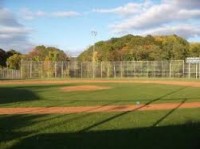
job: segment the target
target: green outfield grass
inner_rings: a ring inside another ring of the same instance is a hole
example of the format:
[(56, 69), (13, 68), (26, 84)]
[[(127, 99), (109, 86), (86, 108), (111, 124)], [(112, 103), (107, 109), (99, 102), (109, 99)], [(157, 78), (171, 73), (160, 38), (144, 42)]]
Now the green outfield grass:
[[(0, 115), (0, 149), (135, 149), (185, 149), (200, 149), (200, 108), (188, 109), (178, 109), (178, 107), (174, 109), (158, 111), (145, 111), (123, 112), (101, 113), (60, 114), (40, 115)], [(131, 83), (77, 83), (52, 84), (12, 85), (0, 85), (0, 107), (33, 107), (38, 106), (42, 107), (55, 106), (78, 106), (101, 105), (136, 104), (137, 101), (151, 104), (155, 103), (176, 102), (181, 103), (185, 102), (200, 101), (200, 95), (199, 88), (168, 85)], [(91, 91), (65, 92), (61, 88), (68, 86), (78, 86), (80, 85), (95, 85), (112, 87), (107, 90)]]
[[(23, 107), (46, 106), (44, 107), (53, 106), (70, 106), (103, 105), (131, 104), (135, 104), (137, 100), (141, 103), (179, 102), (184, 101), (188, 102), (195, 101), (200, 101), (200, 95), (199, 88), (180, 86), (167, 85), (151, 84), (127, 83), (70, 83), (66, 84), (58, 84), (44, 85), (40, 84), (34, 85), (0, 85), (0, 107)], [(63, 87), (70, 86), (89, 85), (107, 86), (112, 88), (107, 90), (89, 91), (84, 91), (66, 92), (62, 90)]]
[(77, 114), (55, 115), (4, 115), (0, 116), (0, 148), (3, 149), (56, 149), (54, 148), (63, 149), (131, 149), (135, 148), (140, 149), (195, 149), (199, 149), (200, 145), (200, 109), (172, 109), (174, 110), (154, 111), (145, 111), (106, 113), (87, 113)]

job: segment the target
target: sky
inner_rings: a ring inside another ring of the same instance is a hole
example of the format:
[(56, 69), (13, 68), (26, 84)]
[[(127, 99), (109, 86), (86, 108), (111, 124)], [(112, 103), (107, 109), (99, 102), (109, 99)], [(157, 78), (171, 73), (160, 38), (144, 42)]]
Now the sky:
[[(76, 56), (94, 43), (101, 40), (107, 40), (113, 37), (119, 37), (127, 34), (140, 35), (144, 36), (149, 34), (154, 35), (167, 35), (176, 34), (185, 38), (191, 42), (200, 42), (200, 0), (0, 0), (0, 48), (5, 50), (14, 49), (23, 53), (27, 53), (33, 49), (37, 45), (53, 46), (65, 51), (67, 53), (72, 56)], [(96, 31), (96, 37), (92, 32)]]

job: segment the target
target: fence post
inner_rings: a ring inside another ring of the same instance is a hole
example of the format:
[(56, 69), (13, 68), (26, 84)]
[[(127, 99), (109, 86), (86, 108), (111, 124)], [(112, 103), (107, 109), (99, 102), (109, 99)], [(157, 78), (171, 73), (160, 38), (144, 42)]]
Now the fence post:
[(114, 71), (114, 78), (116, 78), (116, 73), (115, 62), (114, 63), (114, 69), (113, 67)]
[(44, 74), (42, 73), (44, 72), (43, 69), (43, 63), (45, 62), (39, 62), (40, 70), (40, 78), (43, 78)]
[(14, 79), (16, 79), (17, 75), (17, 71), (15, 69), (14, 71)]
[(81, 79), (82, 77), (82, 61), (81, 63)]
[(32, 60), (30, 63), (30, 78), (32, 78)]
[(200, 77), (200, 62), (199, 64), (199, 79)]
[(107, 67), (108, 68), (107, 72), (107, 74), (108, 72), (107, 77), (110, 78), (110, 62), (106, 63), (108, 64)]
[(123, 75), (123, 71), (122, 62), (121, 60), (120, 65), (121, 77), (122, 79)]
[(50, 77), (50, 61), (48, 61), (48, 66), (47, 73), (49, 79)]
[(171, 67), (171, 61), (169, 61), (169, 76), (171, 79), (171, 71), (172, 67), (171, 69), (172, 65)]
[(11, 78), (13, 79), (14, 78), (13, 73), (13, 68), (11, 71)]
[(92, 76), (94, 80), (95, 77), (95, 61), (93, 59), (92, 66)]
[(154, 61), (154, 79), (156, 75), (156, 61)]
[(2, 75), (2, 79), (4, 79), (3, 75), (3, 71), (1, 67), (0, 68), (0, 80)]
[(163, 72), (164, 66), (163, 65), (163, 61), (161, 61), (161, 68), (160, 73), (161, 71), (161, 76), (163, 79)]
[(143, 77), (144, 75), (143, 65), (143, 61), (140, 61), (140, 73), (141, 71), (140, 77)]
[(189, 79), (191, 76), (190, 72), (191, 72), (190, 68), (190, 64), (189, 62), (188, 69), (188, 75)]
[(149, 61), (146, 61), (146, 67), (147, 65), (146, 74), (147, 79), (149, 77), (148, 73), (149, 75)]
[(21, 80), (23, 78), (23, 74), (22, 65), (22, 59), (20, 62), (20, 74)]
[(55, 74), (55, 79), (57, 76), (57, 65), (55, 60), (54, 68)]
[(198, 66), (196, 62), (196, 80), (198, 77)]
[(63, 64), (64, 66), (63, 62), (62, 60), (61, 65), (61, 75), (62, 79), (64, 76), (63, 72), (64, 74), (63, 68)]
[(100, 64), (101, 66), (101, 79), (102, 77), (102, 60)]
[(136, 61), (135, 60), (133, 61), (134, 67), (133, 65), (134, 69), (133, 67), (134, 71), (133, 69), (134, 72), (133, 75), (135, 78), (137, 74), (136, 71)]
[(126, 61), (126, 77), (128, 77), (128, 61)]
[(0, 67), (0, 69), (2, 72), (2, 78), (5, 79), (5, 73), (3, 68), (1, 69)]
[(183, 61), (182, 65), (183, 64), (182, 71), (183, 75), (182, 73), (184, 79), (185, 74), (185, 63), (183, 59), (182, 63)]

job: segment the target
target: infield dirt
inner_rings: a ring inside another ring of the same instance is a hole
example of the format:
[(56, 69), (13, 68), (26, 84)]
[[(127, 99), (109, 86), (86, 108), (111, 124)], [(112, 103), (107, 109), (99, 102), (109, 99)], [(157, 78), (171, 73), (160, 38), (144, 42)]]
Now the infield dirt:
[(37, 107), (11, 108), (0, 108), (0, 113), (1, 115), (6, 114), (59, 114), (78, 113), (86, 113), (105, 112), (117, 112), (136, 111), (143, 111), (162, 110), (166, 110), (182, 108), (200, 108), (200, 102), (193, 102), (189, 103), (168, 103), (154, 104), (144, 105), (146, 104), (136, 105), (120, 105), (100, 106), (89, 106), (69, 107)]

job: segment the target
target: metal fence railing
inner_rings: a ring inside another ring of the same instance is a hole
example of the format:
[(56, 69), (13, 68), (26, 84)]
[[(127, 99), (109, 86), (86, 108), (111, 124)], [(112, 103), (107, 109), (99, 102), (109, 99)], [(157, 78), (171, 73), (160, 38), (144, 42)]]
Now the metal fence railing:
[(175, 60), (171, 61), (125, 61), (109, 62), (107, 61), (91, 63), (93, 62), (64, 61), (60, 62), (45, 61), (41, 62), (31, 61), (21, 61), (21, 70), (16, 70), (0, 69), (0, 79), (4, 79), (7, 78), (11, 79), (15, 79), (22, 78), (20, 79), (31, 78), (121, 78), (136, 77), (159, 78), (200, 78), (200, 63), (187, 63), (182, 60)]

